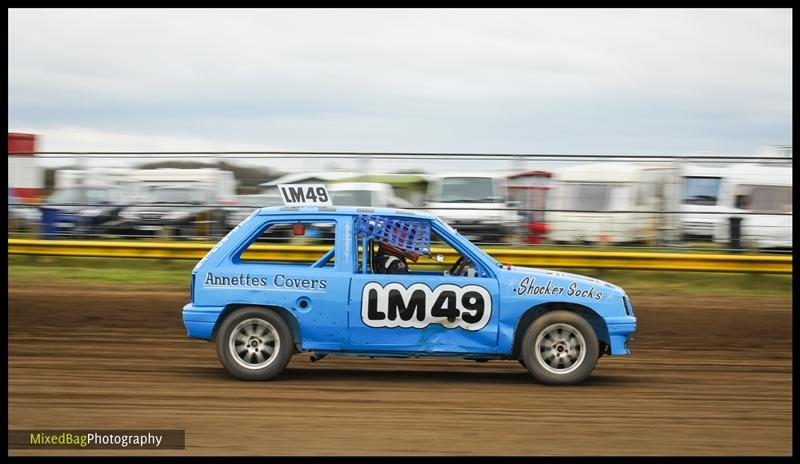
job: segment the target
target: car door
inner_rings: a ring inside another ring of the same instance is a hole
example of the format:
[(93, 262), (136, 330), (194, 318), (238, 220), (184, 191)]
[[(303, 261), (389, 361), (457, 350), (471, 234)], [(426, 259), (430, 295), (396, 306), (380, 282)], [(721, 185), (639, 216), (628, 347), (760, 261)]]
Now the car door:
[[(350, 232), (336, 217), (307, 215), (296, 216), (282, 215), (265, 221), (252, 219), (252, 215), (241, 223), (247, 227), (247, 233), (235, 235), (239, 242), (221, 252), (223, 257), (212, 259), (202, 265), (196, 278), (196, 291), (202, 292), (202, 300), (211, 306), (224, 306), (232, 304), (273, 306), (285, 309), (297, 324), (299, 340), (304, 350), (341, 350), (347, 339), (347, 300), (351, 271), (345, 268), (347, 261), (344, 244), (335, 237)], [(325, 241), (315, 240), (316, 246), (326, 249), (315, 263), (298, 263), (275, 256), (259, 254), (258, 248), (282, 238), (286, 228), (291, 231), (297, 225), (305, 226), (299, 235), (307, 237), (306, 233), (321, 225), (335, 229)]]
[[(353, 273), (350, 288), (348, 327), (350, 349), (354, 351), (469, 353), (493, 353), (497, 348), (499, 314), (498, 285), (496, 277), (488, 272), (479, 272), (474, 277), (445, 275), (441, 272), (424, 272), (390, 275), (373, 273), (362, 268)], [(469, 256), (474, 262), (479, 257)]]

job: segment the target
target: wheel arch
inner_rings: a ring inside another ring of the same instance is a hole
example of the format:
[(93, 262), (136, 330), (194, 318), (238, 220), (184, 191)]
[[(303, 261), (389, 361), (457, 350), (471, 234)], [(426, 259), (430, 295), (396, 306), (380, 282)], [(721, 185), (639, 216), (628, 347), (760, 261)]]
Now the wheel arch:
[[(514, 337), (512, 349), (512, 357), (516, 359), (521, 356), (521, 348), (522, 340), (528, 327), (536, 320), (544, 314), (557, 310), (566, 310), (577, 314), (587, 320), (594, 330), (601, 345), (607, 346), (610, 339), (607, 326), (604, 319), (595, 311), (589, 307), (577, 303), (557, 302), (547, 302), (532, 307), (527, 310), (518, 321), (514, 333)], [(602, 353), (605, 347), (601, 346), (599, 351)]]
[(277, 313), (287, 324), (291, 330), (294, 348), (299, 351), (301, 346), (300, 341), (300, 325), (296, 318), (286, 309), (280, 306), (271, 305), (240, 303), (227, 304), (218, 317), (212, 332), (212, 341), (216, 340), (217, 331), (222, 321), (230, 314), (237, 310), (244, 308), (256, 308), (265, 309)]

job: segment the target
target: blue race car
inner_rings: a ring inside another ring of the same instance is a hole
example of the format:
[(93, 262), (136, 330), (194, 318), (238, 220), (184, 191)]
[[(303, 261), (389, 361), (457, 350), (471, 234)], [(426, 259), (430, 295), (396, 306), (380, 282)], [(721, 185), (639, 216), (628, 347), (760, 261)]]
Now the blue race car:
[[(435, 216), (413, 211), (380, 208), (284, 206), (257, 209), (215, 245), (193, 270), (191, 285), (191, 303), (183, 307), (183, 321), (189, 337), (215, 341), (220, 361), (233, 376), (245, 380), (267, 380), (281, 373), (295, 352), (313, 352), (312, 362), (329, 354), (387, 357), (443, 356), (482, 361), (497, 359), (519, 360), (538, 381), (547, 384), (575, 384), (589, 377), (601, 355), (629, 355), (628, 341), (637, 326), (630, 300), (621, 288), (602, 281), (573, 274), (501, 264)], [(259, 250), (254, 244), (268, 240), (271, 234), (306, 239), (306, 230), (331, 230), (327, 245), (310, 246), (321, 254), (314, 263), (301, 262), (289, 251)], [(432, 254), (432, 244), (456, 258), (447, 271), (442, 268), (443, 256)]]

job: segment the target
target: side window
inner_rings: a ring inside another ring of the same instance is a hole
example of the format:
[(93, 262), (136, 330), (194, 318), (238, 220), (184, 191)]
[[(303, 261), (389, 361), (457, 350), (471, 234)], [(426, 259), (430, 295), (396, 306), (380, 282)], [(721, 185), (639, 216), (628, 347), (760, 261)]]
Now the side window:
[(374, 216), (362, 216), (356, 218), (355, 237), (358, 242), (358, 257), (355, 272), (365, 274), (391, 274), (446, 275), (456, 278), (479, 276), (480, 271), (468, 257), (462, 255), (436, 233), (428, 220), (420, 220)]
[(430, 221), (425, 219), (396, 218), (387, 216), (365, 214), (354, 217), (354, 236), (357, 244), (358, 256), (354, 271), (363, 274), (410, 274), (410, 264), (430, 258)]
[(752, 189), (750, 186), (738, 185), (734, 191), (734, 208), (748, 210), (751, 208), (751, 203)]
[[(333, 268), (335, 262), (334, 258), (336, 225), (335, 221), (288, 221), (284, 222), (272, 222), (266, 225), (255, 240), (250, 243), (239, 256), (239, 260), (243, 263), (278, 264), (289, 264), (301, 266), (311, 266), (321, 268)], [(321, 249), (312, 261), (299, 261), (293, 258), (287, 250), (275, 249), (274, 245), (311, 245)]]
[(434, 258), (438, 254), (442, 255), (444, 259), (441, 263), (433, 259), (418, 260), (418, 262), (411, 265), (412, 272), (417, 273), (433, 272), (440, 273), (456, 278), (465, 277), (474, 277), (479, 275), (479, 271), (474, 263), (468, 257), (463, 255), (456, 249), (449, 244), (433, 229), (430, 236), (431, 249)]

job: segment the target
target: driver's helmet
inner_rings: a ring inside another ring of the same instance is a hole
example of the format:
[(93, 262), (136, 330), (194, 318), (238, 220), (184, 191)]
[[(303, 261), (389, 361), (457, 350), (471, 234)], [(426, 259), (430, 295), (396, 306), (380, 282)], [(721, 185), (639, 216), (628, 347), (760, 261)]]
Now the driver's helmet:
[(418, 261), (420, 255), (417, 253), (404, 250), (389, 244), (382, 242), (378, 242), (379, 251), (397, 256), (402, 258), (409, 259), (415, 263)]

